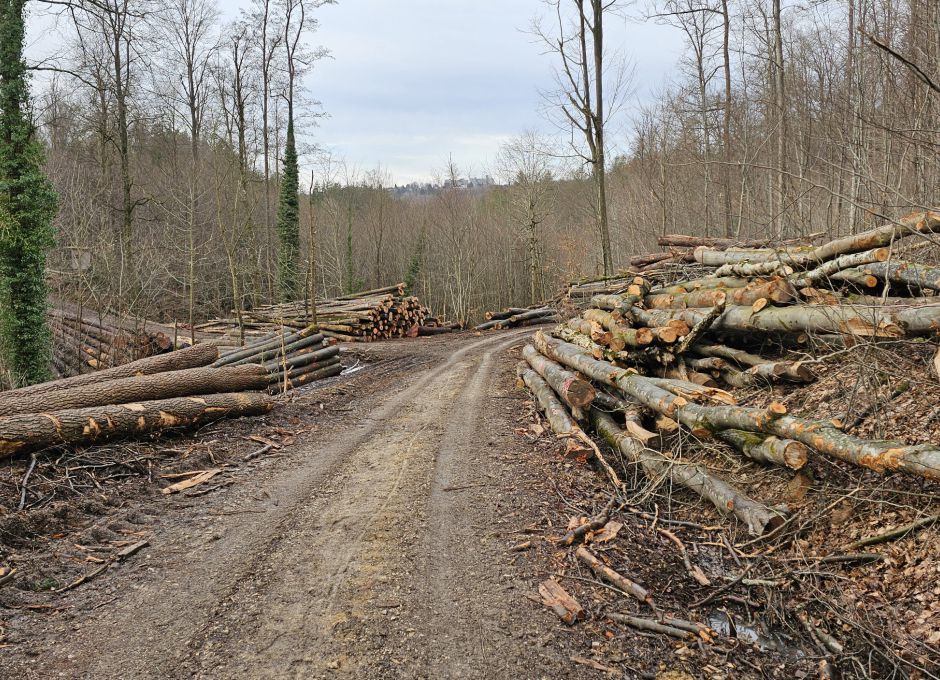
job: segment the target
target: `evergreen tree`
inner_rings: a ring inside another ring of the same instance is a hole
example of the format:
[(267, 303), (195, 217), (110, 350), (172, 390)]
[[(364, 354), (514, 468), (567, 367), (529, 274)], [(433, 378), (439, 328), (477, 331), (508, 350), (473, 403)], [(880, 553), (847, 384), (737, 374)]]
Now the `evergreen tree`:
[(298, 265), (300, 251), (299, 228), (299, 173), (292, 114), (288, 120), (283, 167), (283, 171), (276, 225), (279, 244), (277, 266), (277, 284), (280, 301), (286, 302), (298, 299), (301, 293), (300, 286), (300, 270)]
[(26, 65), (23, 59), (25, 0), (0, 0), (0, 343), (5, 361), (18, 384), (30, 384), (47, 379), (51, 352), (50, 336), (46, 318), (47, 310), (46, 257), (54, 242), (51, 222), (56, 213), (57, 197), (50, 182), (43, 172), (43, 150), (35, 135), (28, 108), (29, 94)]

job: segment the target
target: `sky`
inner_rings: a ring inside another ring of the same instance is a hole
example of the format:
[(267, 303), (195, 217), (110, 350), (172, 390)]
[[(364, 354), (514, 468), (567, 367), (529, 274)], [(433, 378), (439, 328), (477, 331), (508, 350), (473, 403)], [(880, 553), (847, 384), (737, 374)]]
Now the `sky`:
[[(552, 59), (528, 32), (534, 17), (546, 8), (540, 0), (341, 0), (337, 5), (324, 7), (319, 11), (320, 29), (314, 40), (330, 50), (334, 58), (320, 63), (306, 81), (313, 96), (321, 101), (328, 116), (313, 133), (316, 142), (363, 171), (381, 166), (398, 184), (427, 180), (442, 171), (451, 156), (464, 175), (481, 176), (491, 169), (501, 143), (527, 130), (554, 132), (555, 128), (543, 114), (544, 104), (539, 91), (553, 88)], [(681, 40), (671, 29), (649, 23), (628, 23), (615, 16), (608, 25), (608, 45), (629, 55), (636, 68), (634, 106), (645, 101), (674, 69)]]
[[(341, 0), (318, 10), (319, 29), (309, 42), (329, 49), (332, 57), (319, 62), (304, 82), (311, 98), (321, 101), (325, 115), (307, 139), (345, 162), (353, 174), (381, 168), (393, 183), (425, 182), (441, 175), (450, 157), (465, 176), (480, 176), (492, 171), (500, 144), (528, 130), (551, 133), (557, 130), (544, 114), (545, 103), (539, 92), (553, 88), (552, 59), (528, 32), (534, 18), (546, 10), (542, 0)], [(672, 28), (611, 17), (606, 26), (606, 45), (627, 55), (635, 68), (634, 89), (620, 120), (621, 129), (628, 129), (630, 113), (643, 104), (673, 74), (682, 40)], [(38, 20), (31, 28), (28, 55), (43, 53), (42, 27)], [(220, 0), (219, 7), (225, 17), (233, 17), (248, 0)]]

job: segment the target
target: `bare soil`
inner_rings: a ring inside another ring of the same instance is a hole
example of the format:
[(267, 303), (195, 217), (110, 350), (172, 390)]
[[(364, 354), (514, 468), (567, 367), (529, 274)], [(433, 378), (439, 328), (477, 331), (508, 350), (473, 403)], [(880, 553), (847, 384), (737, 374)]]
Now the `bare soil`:
[[(29, 458), (0, 464), (0, 565), (18, 569), (16, 579), (0, 587), (0, 678), (656, 678), (662, 680), (819, 677), (818, 663), (829, 655), (798, 625), (796, 611), (837, 637), (847, 647), (839, 662), (845, 677), (936, 677), (931, 645), (940, 615), (935, 526), (881, 548), (881, 562), (822, 566), (817, 558), (847, 542), (938, 509), (934, 486), (870, 474), (818, 459), (799, 474), (744, 463), (712, 444), (683, 440), (666, 444), (727, 474), (759, 499), (788, 502), (801, 518), (776, 539), (754, 545), (744, 531), (683, 492), (653, 485), (609, 453), (632, 487), (613, 519), (624, 525), (611, 542), (594, 537), (588, 546), (607, 563), (650, 589), (662, 613), (710, 624), (720, 633), (710, 644), (644, 633), (610, 621), (610, 611), (650, 616), (650, 611), (601, 582), (557, 541), (571, 524), (596, 513), (610, 501), (610, 488), (583, 451), (573, 451), (544, 428), (527, 394), (515, 386), (514, 368), (530, 329), (485, 335), (466, 333), (349, 348), (342, 361), (357, 372), (298, 390), (267, 417), (225, 422), (191, 433), (76, 451), (50, 451), (38, 457), (22, 511), (17, 511)], [(927, 377), (928, 356), (903, 348), (876, 371), (868, 358), (843, 353), (818, 384), (783, 394), (755, 391), (748, 403), (777, 399), (818, 410), (828, 417), (862, 408), (842, 386), (863, 374), (881, 405), (857, 430), (872, 435), (934, 437), (936, 419), (911, 428), (909, 394), (890, 398), (898, 375), (921, 382)], [(538, 601), (538, 583), (552, 576), (588, 611), (586, 621), (569, 628)], [(866, 656), (870, 638), (921, 670), (906, 675), (874, 672), (897, 663)], [(171, 496), (160, 492), (187, 471), (222, 469), (211, 481)], [(697, 584), (664, 529), (681, 539), (712, 585)], [(115, 559), (120, 550), (144, 539), (149, 545), (124, 560)], [(931, 408), (940, 411), (938, 392), (927, 392)], [(750, 585), (731, 581), (743, 575), (763, 580)], [(245, 457), (270, 444), (272, 449), (247, 461)]]
[[(24, 513), (4, 513), (4, 561), (20, 568), (14, 584), (0, 589), (3, 640), (1, 676), (5, 678), (311, 678), (576, 677), (554, 640), (563, 635), (551, 615), (522, 597), (534, 587), (533, 564), (514, 563), (509, 549), (532, 518), (528, 506), (539, 501), (537, 487), (526, 487), (537, 472), (520, 459), (511, 421), (519, 396), (499, 387), (509, 362), (505, 350), (528, 334), (517, 332), (484, 337), (460, 336), (372, 346), (362, 350), (365, 368), (349, 378), (306, 392), (266, 421), (247, 420), (198, 434), (196, 443), (209, 441), (213, 461), (191, 452), (181, 469), (233, 462), (218, 479), (233, 482), (208, 494), (162, 496), (158, 490), (172, 480), (134, 478), (135, 489), (90, 493)], [(150, 546), (67, 592), (43, 590), (47, 582), (59, 588), (96, 569), (118, 546), (144, 537)], [(259, 443), (240, 439), (252, 431), (274, 438), (278, 429), (294, 443), (245, 464), (227, 448), (258, 449)], [(171, 448), (184, 451), (193, 443), (184, 437)]]

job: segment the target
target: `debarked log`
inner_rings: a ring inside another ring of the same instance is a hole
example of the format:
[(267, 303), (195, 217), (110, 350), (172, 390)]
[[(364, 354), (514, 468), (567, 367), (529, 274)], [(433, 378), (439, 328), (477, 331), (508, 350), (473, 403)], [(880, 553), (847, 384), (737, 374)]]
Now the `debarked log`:
[(268, 382), (268, 374), (261, 365), (251, 365), (217, 368), (205, 367), (118, 379), (39, 394), (12, 395), (0, 402), (0, 416), (53, 411), (144, 401), (148, 401), (195, 395), (264, 389)]
[(134, 436), (165, 429), (205, 424), (222, 418), (258, 415), (268, 412), (273, 403), (266, 397), (258, 393), (226, 393), (130, 403), (97, 407), (0, 417), (0, 457), (61, 444), (84, 445), (116, 438)]

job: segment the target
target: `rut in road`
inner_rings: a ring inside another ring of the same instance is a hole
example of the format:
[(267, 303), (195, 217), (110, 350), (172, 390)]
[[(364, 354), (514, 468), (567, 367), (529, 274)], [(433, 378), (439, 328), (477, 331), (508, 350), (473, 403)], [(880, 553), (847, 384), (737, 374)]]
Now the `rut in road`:
[[(471, 342), (397, 393), (380, 402), (354, 426), (322, 442), (305, 443), (301, 468), (283, 470), (267, 489), (261, 512), (225, 516), (210, 530), (223, 540), (202, 542), (179, 555), (182, 563), (169, 582), (145, 582), (100, 624), (71, 650), (84, 677), (302, 678), (323, 677), (526, 677), (546, 660), (532, 659), (531, 645), (506, 646), (519, 602), (508, 602), (498, 565), (480, 558), (481, 511), (461, 492), (490, 483), (484, 457), (495, 441), (483, 416), (499, 352), (522, 342), (525, 333), (514, 332)], [(528, 669), (524, 676), (508, 671), (507, 664)]]

